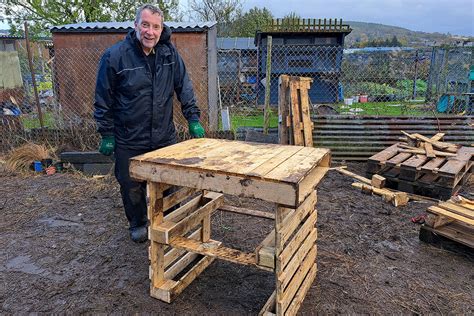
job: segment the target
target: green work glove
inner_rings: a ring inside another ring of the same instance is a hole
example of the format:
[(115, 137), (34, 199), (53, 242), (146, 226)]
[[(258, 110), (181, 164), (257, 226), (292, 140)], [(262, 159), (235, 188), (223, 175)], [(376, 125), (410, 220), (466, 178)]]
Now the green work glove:
[(205, 133), (204, 129), (201, 124), (197, 121), (192, 121), (194, 122), (189, 122), (189, 131), (192, 137), (200, 138), (204, 137), (204, 133)]
[(115, 137), (113, 136), (103, 136), (101, 142), (99, 149), (99, 152), (103, 154), (104, 155), (108, 156), (112, 154), (114, 150), (115, 146)]

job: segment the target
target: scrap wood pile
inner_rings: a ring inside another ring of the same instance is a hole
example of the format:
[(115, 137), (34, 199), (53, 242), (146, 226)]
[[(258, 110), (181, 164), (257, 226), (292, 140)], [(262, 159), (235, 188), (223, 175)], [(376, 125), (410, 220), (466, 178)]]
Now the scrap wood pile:
[(437, 205), (430, 206), (427, 211), (429, 213), (425, 220), (425, 224), (420, 228), (420, 239), (427, 242), (433, 242), (439, 235), (465, 245), (474, 249), (474, 201), (458, 195), (445, 202), (441, 202)]
[(428, 200), (434, 201), (429, 198), (419, 196), (414, 194), (411, 194), (390, 189), (384, 187), (385, 183), (385, 178), (378, 175), (374, 175), (371, 180), (369, 179), (346, 170), (346, 165), (341, 167), (337, 167), (332, 169), (337, 171), (342, 174), (346, 175), (355, 179), (359, 181), (352, 183), (352, 186), (361, 190), (362, 192), (369, 193), (381, 196), (385, 201), (390, 202), (396, 207), (403, 206), (407, 205), (410, 199), (419, 201)]
[(472, 171), (474, 152), (474, 147), (462, 146), (443, 141), (444, 133), (439, 133), (430, 138), (416, 133), (412, 134), (401, 131), (405, 136), (399, 142), (368, 158), (366, 174), (369, 178), (377, 174), (386, 178), (386, 187), (397, 190), (444, 200), (448, 199), (459, 191), (462, 185), (468, 182)]
[(426, 155), (427, 158), (446, 157), (455, 157), (458, 150), (462, 146), (440, 141), (445, 135), (445, 133), (438, 133), (432, 137), (428, 138), (424, 136), (417, 133), (411, 134), (404, 131), (400, 132), (406, 136), (406, 138), (399, 138), (403, 143), (397, 144), (398, 148), (398, 152), (405, 153), (417, 154)]

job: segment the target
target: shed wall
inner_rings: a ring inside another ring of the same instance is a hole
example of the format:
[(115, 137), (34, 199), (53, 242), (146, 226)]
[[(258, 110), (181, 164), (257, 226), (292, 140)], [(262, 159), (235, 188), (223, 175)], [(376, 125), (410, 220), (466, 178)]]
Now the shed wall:
[[(59, 101), (66, 115), (77, 115), (84, 119), (92, 117), (95, 85), (98, 64), (103, 51), (126, 37), (126, 33), (122, 32), (110, 33), (98, 33), (53, 33), (53, 39), (55, 51), (54, 65), (55, 69), (55, 80)], [(172, 40), (184, 60), (195, 90), (197, 102), (202, 112), (201, 118), (204, 125), (208, 126), (207, 112), (208, 98), (207, 75), (207, 46), (206, 33), (173, 33)], [(175, 122), (182, 125), (186, 124), (179, 107), (179, 103), (175, 100)]]

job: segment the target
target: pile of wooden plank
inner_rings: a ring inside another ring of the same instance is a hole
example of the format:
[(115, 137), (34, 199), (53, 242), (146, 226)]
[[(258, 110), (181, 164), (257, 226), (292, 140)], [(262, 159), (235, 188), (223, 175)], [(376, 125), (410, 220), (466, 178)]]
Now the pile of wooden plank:
[(386, 187), (410, 193), (446, 200), (459, 191), (462, 185), (467, 182), (472, 172), (474, 148), (461, 146), (441, 141), (444, 133), (439, 133), (430, 138), (417, 134), (410, 134), (402, 131), (406, 138), (369, 158), (367, 162), (367, 177), (371, 177), (375, 174), (383, 176), (386, 180)]
[(420, 240), (432, 243), (442, 240), (437, 236), (442, 236), (458, 243), (463, 244), (474, 249), (474, 201), (457, 196), (446, 202), (440, 202), (438, 205), (429, 207), (427, 211), (429, 214), (420, 230)]
[(279, 136), (280, 144), (286, 144), (313, 147), (313, 140), (312, 136), (313, 126), (310, 115), (309, 97), (308, 92), (313, 79), (311, 78), (281, 75), (279, 79), (279, 116), (280, 120), (279, 131)]
[(450, 143), (439, 141), (444, 137), (445, 133), (438, 133), (432, 137), (428, 138), (424, 136), (417, 133), (411, 134), (401, 131), (407, 138), (400, 138), (404, 143), (399, 143), (399, 152), (413, 154), (419, 154), (426, 155), (427, 158), (448, 157), (455, 157), (460, 147), (461, 146)]

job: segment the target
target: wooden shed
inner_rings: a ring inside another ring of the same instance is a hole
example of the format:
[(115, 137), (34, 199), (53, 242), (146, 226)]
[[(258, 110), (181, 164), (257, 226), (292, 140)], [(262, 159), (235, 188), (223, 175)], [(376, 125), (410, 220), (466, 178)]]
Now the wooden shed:
[[(313, 82), (309, 91), (309, 97), (313, 103), (332, 103), (338, 101), (339, 81), (340, 76), (344, 43), (344, 39), (352, 30), (349, 25), (343, 24), (342, 19), (303, 19), (285, 20), (277, 19), (256, 33), (255, 43), (258, 48), (258, 59), (259, 63), (258, 74), (259, 83), (265, 77), (267, 53), (267, 38), (272, 35), (272, 53), (270, 102), (275, 106), (278, 102), (278, 77), (282, 74), (286, 74), (313, 78)], [(257, 91), (259, 104), (263, 104), (265, 95), (265, 88), (262, 83)]]
[[(92, 117), (96, 75), (99, 61), (104, 50), (123, 39), (133, 27), (133, 21), (127, 22), (104, 22), (84, 23), (56, 26), (51, 29), (54, 47), (54, 74), (55, 86), (58, 99), (66, 117), (83, 119)], [(195, 90), (198, 105), (201, 110), (201, 119), (208, 130), (216, 130), (218, 125), (217, 90), (217, 73), (216, 22), (165, 22), (173, 32), (171, 40), (184, 60)], [(179, 104), (175, 101), (175, 123), (183, 125), (187, 124), (181, 113)]]
[(0, 40), (0, 103), (6, 101), (10, 101), (11, 96), (12, 97), (21, 102), (23, 98), (23, 85), (22, 76), (20, 68), (20, 62), (18, 52), (19, 40), (24, 39), (21, 37), (5, 35), (1, 35)]

